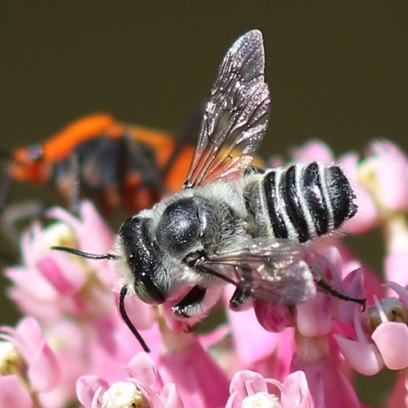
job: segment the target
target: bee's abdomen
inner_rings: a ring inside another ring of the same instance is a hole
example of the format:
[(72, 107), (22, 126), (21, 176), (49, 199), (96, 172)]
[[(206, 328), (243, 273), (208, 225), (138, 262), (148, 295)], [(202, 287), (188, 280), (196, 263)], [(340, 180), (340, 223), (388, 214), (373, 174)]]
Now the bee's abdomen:
[[(249, 214), (254, 216), (254, 223), (263, 218), (268, 220), (269, 224), (268, 232), (275, 237), (296, 240), (304, 242), (333, 231), (340, 227), (342, 223), (353, 216), (357, 212), (357, 207), (353, 202), (354, 194), (346, 177), (339, 166), (325, 166), (317, 161), (305, 166), (297, 164), (284, 169), (280, 168), (267, 170), (258, 181), (259, 184), (257, 190), (259, 197), (254, 197), (254, 194), (246, 194), (245, 202)], [(254, 192), (254, 185), (247, 187)]]

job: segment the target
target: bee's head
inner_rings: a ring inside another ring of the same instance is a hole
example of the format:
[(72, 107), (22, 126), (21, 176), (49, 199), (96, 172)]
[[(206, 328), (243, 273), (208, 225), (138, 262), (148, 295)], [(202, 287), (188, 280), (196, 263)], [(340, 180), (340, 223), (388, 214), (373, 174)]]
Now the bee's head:
[(123, 257), (122, 261), (129, 270), (131, 276), (129, 280), (132, 282), (134, 291), (139, 298), (146, 303), (151, 304), (162, 304), (166, 299), (166, 293), (157, 280), (157, 272), (160, 268), (161, 260), (160, 250), (156, 242), (150, 236), (147, 224), (150, 219), (135, 216), (126, 220), (120, 228), (118, 235), (118, 247), (123, 253)]

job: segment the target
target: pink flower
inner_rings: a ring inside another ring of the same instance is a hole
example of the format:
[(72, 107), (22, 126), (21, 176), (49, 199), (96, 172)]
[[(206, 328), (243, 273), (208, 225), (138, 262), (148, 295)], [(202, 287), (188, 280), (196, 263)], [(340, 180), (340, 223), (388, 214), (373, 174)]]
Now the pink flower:
[[(305, 245), (305, 267), (310, 267), (306, 301), (287, 305), (254, 299), (252, 308), (234, 313), (227, 308), (234, 287), (215, 281), (208, 290), (202, 305), (203, 314), (190, 320), (175, 316), (173, 307), (191, 288), (181, 285), (163, 305), (151, 307), (133, 295), (124, 300), (128, 316), (152, 350), (151, 354), (140, 353), (141, 347), (121, 318), (117, 308), (120, 279), (114, 261), (84, 259), (48, 249), (53, 245), (72, 247), (91, 253), (103, 254), (112, 251), (113, 235), (91, 204), (82, 202), (78, 218), (61, 209), (53, 209), (48, 215), (57, 221), (45, 229), (37, 221), (21, 240), (23, 265), (7, 268), (6, 273), (13, 285), (8, 292), (23, 312), (36, 318), (25, 318), (16, 329), (2, 327), (0, 349), (4, 356), (0, 366), (0, 406), (55, 408), (76, 404), (78, 399), (86, 407), (116, 407), (136, 405), (155, 407), (276, 407), (361, 407), (352, 383), (352, 370), (371, 376), (384, 368), (400, 372), (400, 380), (392, 399), (394, 405), (408, 399), (408, 297), (406, 273), (408, 258), (408, 186), (407, 166), (408, 158), (391, 142), (375, 142), (361, 162), (354, 152), (339, 159), (353, 186), (359, 207), (358, 213), (344, 230), (360, 234), (378, 226), (383, 231), (386, 251), (385, 270), (387, 279), (394, 281), (381, 287), (382, 281), (356, 257), (351, 249), (340, 242), (341, 232)], [(291, 153), (296, 162), (322, 161), (327, 164), (333, 162), (333, 153), (320, 141), (312, 141)], [(215, 307), (227, 309), (228, 320), (221, 328), (206, 334), (192, 334), (193, 326)], [(362, 303), (347, 301), (343, 296), (358, 300), (366, 297), (373, 305), (362, 313)], [(398, 298), (384, 298), (386, 291), (397, 292)], [(218, 301), (223, 292), (227, 302)]]
[[(41, 394), (49, 392), (59, 383), (61, 375), (61, 369), (53, 352), (45, 339), (40, 327), (34, 318), (24, 318), (19, 324), (16, 329), (4, 326), (0, 327), (0, 338), (8, 342), (0, 343), (2, 350), (2, 358), (0, 371), (2, 375), (0, 378), (0, 398), (1, 406), (29, 406), (34, 405), (30, 395), (34, 395), (37, 398), (41, 398)], [(14, 393), (11, 395), (9, 386), (13, 386)], [(16, 405), (8, 405), (12, 403)]]
[(346, 223), (345, 231), (354, 234), (361, 234), (366, 232), (373, 228), (378, 224), (379, 216), (379, 210), (375, 201), (367, 186), (360, 182), (361, 172), (359, 165), (359, 155), (356, 153), (349, 153), (340, 157), (339, 160), (351, 183), (354, 193), (356, 197), (355, 200), (358, 210), (355, 216)]
[[(64, 367), (61, 378), (57, 386), (46, 397), (47, 406), (54, 407), (60, 406), (59, 401), (69, 401), (74, 402), (76, 398), (75, 386), (78, 378), (84, 374), (102, 377), (111, 383), (123, 379), (123, 366), (142, 348), (118, 314), (112, 326), (101, 326), (101, 332), (108, 331), (105, 335), (95, 333), (75, 321), (69, 320), (63, 320), (47, 330), (47, 338), (55, 347), (55, 355), (60, 367)], [(151, 354), (156, 355), (160, 338), (156, 328), (148, 331), (143, 331), (142, 335), (155, 352)]]
[(383, 211), (408, 211), (408, 160), (406, 156), (396, 145), (389, 141), (385, 140), (380, 140), (372, 143), (369, 147), (366, 159), (360, 169), (362, 182), (368, 187), (382, 210)]
[[(107, 261), (86, 259), (60, 251), (51, 250), (50, 246), (64, 246), (97, 253), (105, 253), (113, 247), (113, 235), (90, 202), (83, 202), (80, 207), (80, 220), (59, 207), (49, 211), (49, 216), (58, 220), (46, 229), (35, 223), (31, 230), (22, 237), (22, 248), (24, 265), (5, 269), (5, 274), (15, 285), (9, 289), (10, 296), (20, 307), (26, 313), (34, 316), (42, 323), (43, 327), (52, 328), (54, 324), (68, 317), (78, 319), (78, 323), (87, 326), (82, 328), (88, 333), (88, 338), (93, 336), (91, 332), (100, 337), (102, 343), (109, 348), (113, 341), (114, 329), (122, 320), (119, 316), (114, 290), (119, 281), (119, 276), (112, 271)], [(143, 323), (140, 319), (134, 324), (142, 329), (150, 329), (154, 325), (155, 316), (151, 307), (134, 298), (126, 300), (127, 309), (131, 310), (131, 316), (143, 316)]]
[(168, 407), (169, 408), (183, 408), (184, 406), (179, 396), (173, 383), (164, 383), (161, 376), (152, 360), (144, 353), (139, 353), (127, 366), (128, 377), (110, 384), (109, 382), (99, 377), (93, 376), (84, 376), (79, 378), (77, 384), (77, 391), (78, 399), (85, 408), (114, 407), (147, 406), (154, 408)]
[(50, 210), (50, 216), (57, 217), (57, 222), (44, 229), (37, 223), (22, 237), (22, 253), (24, 265), (5, 269), (5, 275), (16, 285), (9, 290), (10, 296), (24, 312), (34, 316), (47, 326), (66, 315), (77, 316), (86, 316), (97, 319), (110, 314), (116, 307), (113, 295), (111, 293), (115, 278), (109, 269), (106, 261), (98, 261), (86, 260), (65, 253), (49, 249), (53, 245), (59, 245), (77, 247), (84, 250), (94, 250), (100, 252), (105, 252), (112, 246), (113, 236), (99, 218), (93, 206), (85, 202), (81, 207), (81, 215), (85, 221), (81, 221), (60, 209)]
[(290, 155), (296, 163), (308, 164), (314, 161), (320, 161), (327, 165), (331, 164), (334, 160), (333, 154), (331, 150), (328, 145), (323, 142), (319, 140), (311, 140), (305, 144), (301, 147), (295, 148), (290, 149)]
[(401, 285), (405, 285), (406, 283), (408, 255), (408, 222), (405, 214), (396, 214), (387, 220), (383, 227), (385, 231), (387, 239), (386, 243), (387, 247), (387, 252), (384, 264), (386, 279), (390, 281), (395, 282)]
[[(114, 288), (118, 278), (110, 269), (106, 261), (99, 261), (85, 259), (62, 252), (50, 250), (50, 246), (55, 245), (74, 247), (81, 245), (83, 250), (91, 249), (98, 253), (107, 251), (113, 244), (113, 236), (90, 203), (82, 203), (81, 208), (82, 221), (62, 210), (56, 209), (50, 211), (50, 216), (57, 217), (57, 222), (46, 228), (41, 228), (37, 222), (23, 238), (23, 251), (24, 265), (7, 269), (6, 274), (16, 285), (9, 290), (12, 297), (26, 313), (36, 316), (46, 332), (48, 341), (56, 345), (55, 356), (60, 366), (65, 368), (62, 373), (62, 377), (57, 386), (43, 398), (46, 404), (53, 407), (64, 405), (59, 401), (72, 401), (75, 396), (75, 384), (78, 377), (84, 374), (101, 375), (105, 373), (108, 380), (113, 381), (120, 377), (120, 368), (141, 348), (119, 314)], [(126, 307), (134, 324), (143, 331), (143, 335), (150, 346), (155, 349), (161, 340), (154, 310), (135, 297), (125, 299)], [(90, 235), (96, 239), (89, 240)]]
[(4, 407), (23, 408), (29, 408), (33, 407), (33, 402), (31, 396), (29, 392), (20, 381), (17, 376), (13, 375), (2, 375), (0, 378), (0, 406)]
[(380, 352), (386, 366), (392, 370), (400, 370), (408, 368), (408, 329), (407, 325), (408, 321), (408, 290), (395, 283), (388, 283), (388, 287), (390, 287), (400, 295), (400, 301), (394, 298), (384, 299), (381, 303), (376, 299), (375, 305), (378, 314), (377, 317), (378, 324), (372, 333), (372, 339)]
[(408, 291), (395, 283), (389, 283), (388, 286), (400, 294), (400, 300), (393, 298), (387, 298), (380, 301), (374, 297), (375, 305), (368, 309), (364, 316), (367, 318), (367, 325), (362, 325), (361, 316), (356, 315), (354, 321), (356, 337), (354, 339), (345, 337), (341, 335), (335, 335), (336, 340), (344, 356), (351, 366), (357, 371), (365, 375), (373, 375), (377, 373), (385, 366), (391, 370), (402, 370), (408, 368), (408, 329), (407, 325), (408, 319)]
[(303, 372), (299, 371), (293, 373), (286, 377), (283, 383), (273, 379), (265, 379), (259, 374), (255, 372), (247, 370), (236, 372), (231, 382), (230, 389), (230, 397), (225, 408), (237, 408), (241, 407), (246, 408), (266, 407), (275, 408), (312, 408), (316, 406), (313, 401), (306, 378)]

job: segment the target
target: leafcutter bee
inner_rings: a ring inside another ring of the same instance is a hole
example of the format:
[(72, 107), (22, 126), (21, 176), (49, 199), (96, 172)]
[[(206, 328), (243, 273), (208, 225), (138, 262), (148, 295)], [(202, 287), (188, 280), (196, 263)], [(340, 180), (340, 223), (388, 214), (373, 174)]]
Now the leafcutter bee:
[(336, 291), (322, 274), (307, 262), (310, 249), (304, 243), (336, 230), (357, 212), (351, 187), (341, 168), (335, 165), (326, 166), (316, 161), (304, 167), (298, 164), (285, 168), (260, 169), (249, 165), (266, 132), (271, 101), (269, 91), (264, 79), (264, 64), (265, 60), (262, 33), (254, 29), (238, 39), (228, 51), (220, 67), (206, 107), (194, 156), (182, 190), (170, 197), (126, 220), (121, 226), (116, 238), (115, 250), (108, 254), (94, 255), (71, 249), (58, 248), (89, 258), (115, 259), (119, 262), (125, 280), (121, 294), (121, 312), (128, 321), (123, 305), (126, 293), (135, 294), (148, 304), (173, 303), (172, 310), (176, 319), (193, 323), (203, 317), (216, 302), (221, 282), (235, 285), (236, 289), (230, 301), (231, 309), (240, 310), (255, 299), (290, 305), (311, 299), (319, 288), (343, 299), (363, 304), (365, 300), (350, 298)]

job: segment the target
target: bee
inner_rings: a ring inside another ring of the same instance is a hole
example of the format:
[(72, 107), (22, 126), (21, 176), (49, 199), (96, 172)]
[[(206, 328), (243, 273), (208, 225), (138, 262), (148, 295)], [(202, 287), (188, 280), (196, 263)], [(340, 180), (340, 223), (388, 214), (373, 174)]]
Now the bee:
[(234, 284), (236, 289), (229, 303), (232, 309), (241, 310), (257, 300), (290, 305), (313, 298), (319, 288), (340, 298), (364, 304), (364, 300), (351, 298), (336, 291), (322, 274), (308, 262), (311, 249), (305, 244), (323, 235), (334, 232), (356, 213), (355, 197), (348, 180), (340, 167), (335, 165), (326, 166), (316, 161), (306, 166), (296, 164), (287, 168), (262, 169), (249, 165), (266, 132), (271, 102), (269, 90), (264, 78), (265, 57), (262, 34), (256, 29), (240, 37), (229, 50), (221, 64), (206, 107), (197, 146), (182, 190), (126, 220), (118, 231), (114, 252), (100, 255), (90, 254), (67, 248), (55, 248), (93, 259), (112, 259), (119, 262), (124, 278), (120, 299), (120, 309), (125, 320), (130, 325), (122, 302), (126, 294), (135, 294), (144, 302), (155, 305), (170, 301), (175, 319), (189, 323), (199, 321), (215, 304), (221, 283)]
[[(2, 154), (6, 160), (5, 173), (10, 180), (3, 182), (11, 187), (11, 181), (26, 182), (43, 185), (48, 185), (66, 202), (73, 208), (78, 195), (86, 196), (96, 202), (101, 210), (106, 214), (119, 207), (132, 214), (145, 208), (149, 208), (167, 194), (176, 192), (181, 188), (189, 167), (195, 146), (183, 137), (178, 141), (168, 133), (139, 126), (122, 123), (109, 114), (92, 114), (75, 121), (43, 142), (17, 148), (10, 155)], [(3, 188), (3, 193), (0, 199), (4, 207), (8, 197), (10, 188)]]

